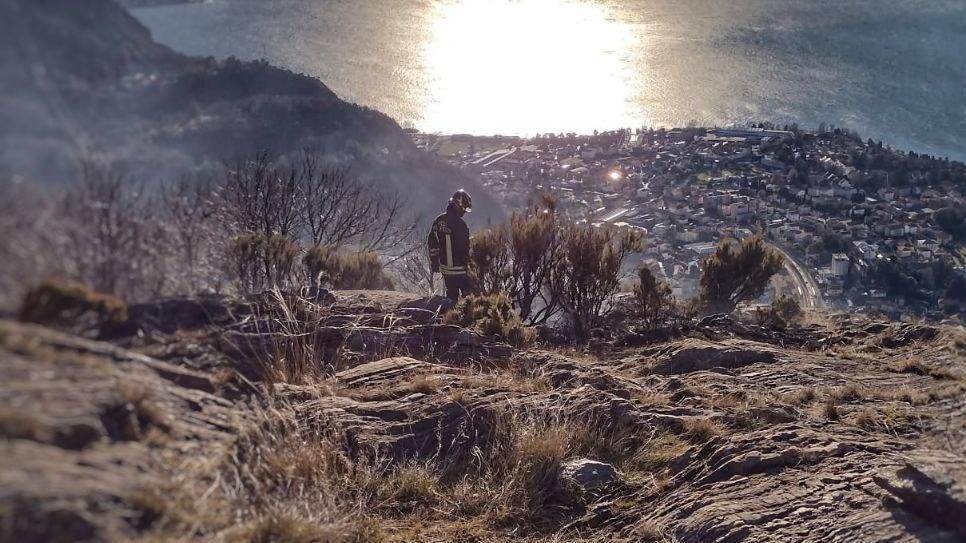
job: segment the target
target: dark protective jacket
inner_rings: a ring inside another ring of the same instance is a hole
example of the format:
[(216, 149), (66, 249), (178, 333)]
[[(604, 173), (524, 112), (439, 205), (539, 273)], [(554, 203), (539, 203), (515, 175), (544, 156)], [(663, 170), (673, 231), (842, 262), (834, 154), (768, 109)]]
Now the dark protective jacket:
[(444, 275), (463, 275), (467, 273), (467, 263), (469, 254), (470, 242), (469, 229), (460, 215), (458, 208), (450, 202), (446, 212), (438, 216), (433, 222), (428, 239), (428, 244), (432, 269)]

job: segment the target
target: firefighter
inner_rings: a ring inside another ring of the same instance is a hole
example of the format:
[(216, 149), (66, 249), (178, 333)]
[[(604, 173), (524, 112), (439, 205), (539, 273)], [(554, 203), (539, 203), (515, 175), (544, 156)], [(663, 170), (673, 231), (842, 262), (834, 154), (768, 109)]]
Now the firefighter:
[(432, 273), (441, 273), (444, 280), (447, 298), (456, 301), (462, 295), (467, 294), (470, 288), (467, 271), (470, 242), (469, 230), (462, 217), (472, 209), (472, 202), (468, 193), (460, 188), (452, 197), (448, 203), (446, 211), (435, 219), (430, 230), (428, 242)]

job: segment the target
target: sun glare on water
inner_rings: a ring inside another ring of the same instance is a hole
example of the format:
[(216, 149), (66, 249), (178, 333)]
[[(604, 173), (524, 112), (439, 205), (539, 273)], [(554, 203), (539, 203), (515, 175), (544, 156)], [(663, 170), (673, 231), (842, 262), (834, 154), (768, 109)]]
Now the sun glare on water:
[(600, 3), (582, 0), (450, 0), (435, 4), (423, 58), (428, 79), (426, 103), (419, 128), (447, 133), (504, 134), (528, 134), (565, 131), (585, 132), (623, 127), (634, 117), (629, 112), (637, 77), (631, 68), (633, 32)]

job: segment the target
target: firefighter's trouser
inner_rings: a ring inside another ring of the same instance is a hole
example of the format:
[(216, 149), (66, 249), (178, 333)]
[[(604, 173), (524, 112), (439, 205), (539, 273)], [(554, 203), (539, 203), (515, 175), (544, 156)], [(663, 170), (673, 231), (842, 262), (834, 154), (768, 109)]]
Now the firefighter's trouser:
[(443, 274), (443, 278), (446, 290), (446, 297), (454, 301), (457, 301), (461, 295), (465, 295), (469, 293), (470, 287), (468, 277), (465, 273), (463, 274)]

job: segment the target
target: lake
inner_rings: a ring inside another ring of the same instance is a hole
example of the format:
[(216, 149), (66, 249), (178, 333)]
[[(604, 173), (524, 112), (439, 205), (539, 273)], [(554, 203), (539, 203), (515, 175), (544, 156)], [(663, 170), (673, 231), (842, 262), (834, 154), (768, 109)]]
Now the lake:
[(823, 122), (857, 130), (860, 135), (921, 152), (966, 159), (966, 2), (959, 0), (392, 0), (211, 0), (205, 2), (134, 10), (159, 41), (188, 54), (260, 59), (317, 77), (345, 99), (380, 109), (404, 125), (431, 132), (489, 134), (579, 133), (635, 126), (725, 125), (764, 121), (815, 127)]

